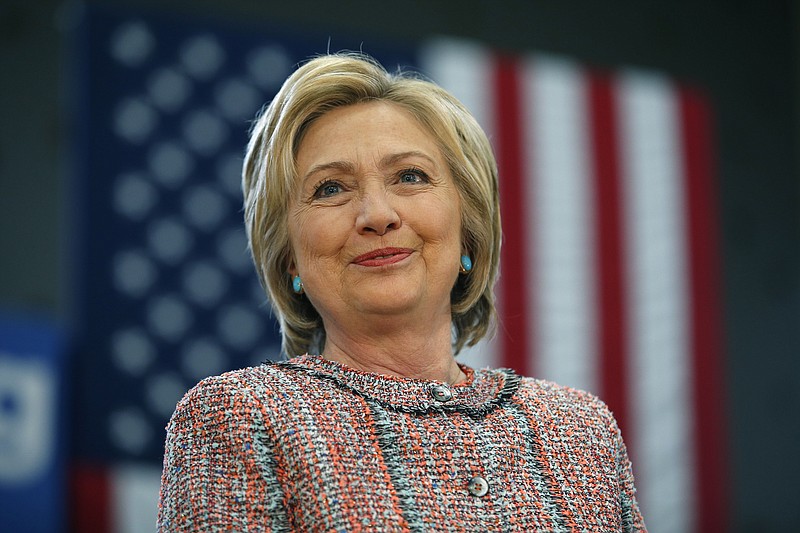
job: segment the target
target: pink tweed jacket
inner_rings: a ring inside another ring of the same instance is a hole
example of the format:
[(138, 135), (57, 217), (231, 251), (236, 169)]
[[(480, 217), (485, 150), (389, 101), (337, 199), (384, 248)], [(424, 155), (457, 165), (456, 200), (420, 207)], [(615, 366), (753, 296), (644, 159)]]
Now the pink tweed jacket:
[(261, 532), (352, 531), (646, 531), (635, 496), (631, 466), (616, 423), (604, 404), (589, 394), (538, 380), (523, 378), (506, 369), (476, 371), (462, 366), (468, 381), (451, 387), (443, 383), (363, 373), (317, 356), (305, 356), (232, 372), (202, 381), (181, 400), (168, 427), (158, 522), (158, 531), (256, 531)]

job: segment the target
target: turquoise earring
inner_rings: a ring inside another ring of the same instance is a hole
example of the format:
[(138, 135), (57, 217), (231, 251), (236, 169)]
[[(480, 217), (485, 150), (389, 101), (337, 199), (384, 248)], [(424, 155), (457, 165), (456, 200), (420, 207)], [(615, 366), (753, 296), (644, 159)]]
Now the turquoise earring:
[(473, 267), (472, 261), (469, 255), (462, 255), (460, 259), (460, 272), (463, 274), (469, 273)]
[(303, 294), (304, 290), (303, 284), (301, 279), (299, 275), (297, 275), (293, 277), (292, 282), (293, 289), (296, 294)]

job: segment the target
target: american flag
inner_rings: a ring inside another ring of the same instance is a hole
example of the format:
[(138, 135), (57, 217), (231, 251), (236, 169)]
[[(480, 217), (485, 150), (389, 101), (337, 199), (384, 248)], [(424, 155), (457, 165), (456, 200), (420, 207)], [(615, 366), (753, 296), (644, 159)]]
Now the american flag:
[(464, 356), (476, 365), (510, 366), (523, 373), (595, 392), (613, 409), (631, 453), (642, 512), (651, 531), (725, 531), (725, 473), (721, 394), (721, 344), (718, 263), (711, 111), (702, 94), (659, 73), (630, 69), (603, 72), (564, 58), (542, 55), (506, 56), (474, 44), (448, 40), (430, 43), (421, 51), (422, 67), (470, 108), (492, 138), (499, 165), (504, 236), (499, 287), (500, 319), (498, 336)]
[[(660, 74), (635, 70), (598, 72), (567, 59), (541, 55), (503, 55), (475, 43), (436, 38), (413, 49), (364, 43), (363, 48), (391, 70), (400, 65), (420, 70), (454, 93), (472, 110), (492, 139), (500, 165), (504, 234), (498, 335), (461, 356), (472, 365), (499, 365), (595, 392), (613, 408), (630, 448), (644, 515), (653, 531), (706, 530), (724, 520), (721, 451), (716, 245), (710, 110), (702, 96)], [(202, 377), (280, 357), (279, 334), (248, 257), (241, 217), (240, 167), (249, 122), (298, 63), (329, 48), (328, 36), (292, 33), (274, 28), (236, 29), (219, 24), (92, 6), (84, 14), (80, 45), (77, 168), (74, 192), (75, 216), (76, 362), (73, 386), (72, 526), (79, 531), (150, 532), (154, 526), (165, 424), (180, 396)], [(330, 50), (363, 46), (334, 41)]]

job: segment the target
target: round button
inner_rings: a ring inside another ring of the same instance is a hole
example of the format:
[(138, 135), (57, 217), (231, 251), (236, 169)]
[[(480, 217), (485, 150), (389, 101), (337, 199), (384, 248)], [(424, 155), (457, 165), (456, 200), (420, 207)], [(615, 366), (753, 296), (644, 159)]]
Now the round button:
[(477, 476), (472, 478), (469, 482), (468, 487), (468, 491), (474, 496), (481, 497), (487, 494), (489, 489), (489, 485), (486, 479), (480, 476)]
[(449, 386), (445, 384), (436, 384), (431, 387), (430, 392), (433, 398), (438, 401), (443, 402), (447, 402), (453, 398), (453, 393)]

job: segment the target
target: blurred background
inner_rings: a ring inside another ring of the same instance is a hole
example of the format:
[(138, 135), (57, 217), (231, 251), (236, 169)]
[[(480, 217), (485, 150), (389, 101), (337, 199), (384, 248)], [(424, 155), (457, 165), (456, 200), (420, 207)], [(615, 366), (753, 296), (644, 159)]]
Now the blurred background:
[(249, 123), (299, 61), (329, 51), (364, 50), (388, 67), (419, 71), (452, 91), (471, 109), (489, 134), (499, 158), (504, 228), (499, 335), (462, 355), (472, 365), (500, 365), (596, 392), (615, 412), (632, 455), (642, 508), (651, 531), (791, 531), (800, 525), (800, 327), (800, 188), (798, 166), (800, 14), (794, 2), (533, 2), (525, 1), (351, 2), (143, 1), (78, 2), (2, 0), (0, 15), (0, 531), (131, 532), (153, 531), (165, 425), (179, 397), (204, 376), (280, 357), (278, 332), (250, 264), (241, 223), (240, 165)]

